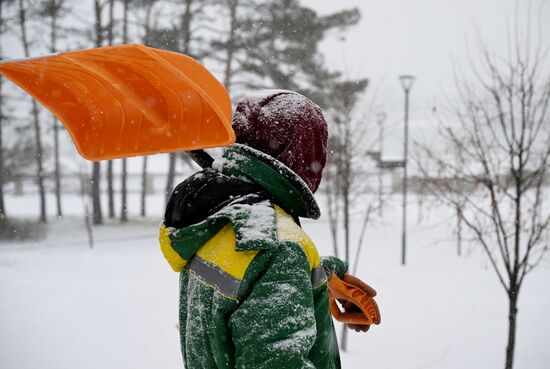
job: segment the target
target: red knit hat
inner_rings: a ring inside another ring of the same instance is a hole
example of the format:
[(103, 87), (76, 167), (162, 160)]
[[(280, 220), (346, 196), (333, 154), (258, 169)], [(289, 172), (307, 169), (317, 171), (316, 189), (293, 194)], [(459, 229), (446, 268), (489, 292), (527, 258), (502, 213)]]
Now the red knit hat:
[(327, 151), (326, 150), (328, 133), (327, 124), (319, 107), (307, 98), (295, 92), (282, 90), (266, 90), (240, 100), (232, 117), (232, 123), (236, 136), (236, 141), (261, 151), (280, 161), (302, 178), (312, 192), (316, 191), (321, 180), (322, 172), (326, 162)]

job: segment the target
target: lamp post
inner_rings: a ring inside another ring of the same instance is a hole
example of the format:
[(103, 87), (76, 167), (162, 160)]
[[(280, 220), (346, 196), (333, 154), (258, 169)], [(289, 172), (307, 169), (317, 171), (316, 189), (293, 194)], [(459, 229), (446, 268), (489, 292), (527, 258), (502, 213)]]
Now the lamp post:
[[(379, 162), (381, 162), (383, 157), (383, 150), (384, 128), (384, 123), (386, 119), (387, 115), (385, 112), (378, 112), (376, 116), (377, 121), (379, 128)], [(379, 215), (382, 216), (383, 214), (383, 206), (382, 202), (383, 202), (382, 196), (383, 178), (383, 170), (381, 164), (378, 165), (379, 173), (378, 183), (379, 189), (378, 187), (379, 207)]]
[(406, 237), (407, 225), (406, 221), (407, 211), (407, 175), (408, 153), (408, 131), (409, 109), (409, 94), (416, 77), (409, 75), (402, 75), (398, 77), (405, 93), (405, 101), (404, 124), (404, 140), (403, 181), (403, 192), (402, 196), (403, 200), (402, 205), (403, 209), (402, 230), (402, 257), (401, 261), (402, 265), (406, 265)]

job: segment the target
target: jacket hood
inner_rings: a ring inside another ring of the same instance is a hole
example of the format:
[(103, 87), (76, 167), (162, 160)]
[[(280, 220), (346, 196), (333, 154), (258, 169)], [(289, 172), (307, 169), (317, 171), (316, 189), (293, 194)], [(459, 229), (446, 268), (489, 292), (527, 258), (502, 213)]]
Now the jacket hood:
[(169, 199), (165, 209), (164, 223), (167, 227), (182, 228), (198, 223), (202, 221), (236, 199), (245, 195), (255, 193), (265, 198), (269, 198), (268, 194), (260, 188), (249, 181), (225, 175), (210, 168), (207, 168), (190, 176), (177, 185)]

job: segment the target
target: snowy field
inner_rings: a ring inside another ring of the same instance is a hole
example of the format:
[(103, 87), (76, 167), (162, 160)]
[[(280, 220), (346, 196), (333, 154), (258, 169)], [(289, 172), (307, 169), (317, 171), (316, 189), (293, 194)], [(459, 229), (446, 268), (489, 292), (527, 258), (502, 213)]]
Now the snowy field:
[[(160, 220), (162, 200), (151, 198), (149, 210), (157, 216), (123, 225), (113, 222), (95, 229), (95, 249), (89, 249), (81, 215), (81, 200), (66, 198), (66, 218), (51, 220), (44, 240), (0, 244), (0, 369), (121, 369), (181, 368), (177, 326), (178, 277), (163, 259), (156, 240), (157, 226)], [(400, 266), (400, 209), (387, 209), (385, 223), (368, 228), (358, 275), (378, 290), (378, 301), (382, 315), (382, 323), (365, 334), (349, 333), (349, 351), (343, 354), (343, 368), (412, 369), (434, 368), (455, 369), (473, 368), (488, 369), (504, 367), (507, 307), (504, 293), (482, 252), (466, 247), (463, 257), (457, 258), (452, 234), (453, 220), (446, 212), (432, 210), (428, 219), (419, 224), (416, 220), (416, 209), (411, 205), (408, 262), (406, 267)], [(545, 262), (529, 276), (521, 292), (515, 369), (550, 369), (550, 288), (550, 264)], [(331, 253), (330, 238), (326, 219), (315, 222), (305, 221), (304, 226), (323, 254)], [(37, 200), (29, 197), (9, 197), (7, 201), (10, 215), (29, 216), (38, 212)], [(131, 213), (137, 213), (137, 199), (131, 198)], [(355, 219), (353, 226), (356, 233), (361, 220)]]

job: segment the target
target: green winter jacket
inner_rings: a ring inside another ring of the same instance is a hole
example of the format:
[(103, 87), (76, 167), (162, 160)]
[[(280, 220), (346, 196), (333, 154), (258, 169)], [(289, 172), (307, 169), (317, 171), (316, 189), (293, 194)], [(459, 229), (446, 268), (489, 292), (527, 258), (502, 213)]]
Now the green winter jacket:
[(210, 368), (230, 369), (341, 368), (336, 337), (328, 305), (327, 271), (343, 275), (347, 268), (346, 264), (334, 257), (321, 260), (315, 246), (297, 223), (298, 216), (317, 218), (320, 211), (307, 186), (289, 169), (269, 156), (243, 145), (234, 145), (224, 150), (223, 158), (214, 163), (214, 167), (224, 175), (243, 179), (256, 185), (268, 194), (268, 198), (252, 194), (240, 196), (199, 222), (179, 229), (161, 226), (160, 237), (161, 248), (165, 257), (175, 271), (180, 272), (180, 312), (181, 346), (184, 363), (187, 369)]

